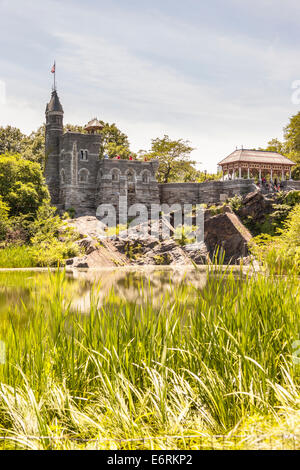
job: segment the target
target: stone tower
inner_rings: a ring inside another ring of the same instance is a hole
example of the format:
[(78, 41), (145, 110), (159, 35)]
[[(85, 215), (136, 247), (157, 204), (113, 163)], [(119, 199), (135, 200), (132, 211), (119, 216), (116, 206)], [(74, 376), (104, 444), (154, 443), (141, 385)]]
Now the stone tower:
[(52, 92), (50, 101), (47, 105), (46, 110), (46, 133), (45, 150), (46, 154), (45, 169), (45, 177), (49, 190), (52, 204), (59, 205), (59, 192), (60, 186), (59, 165), (61, 141), (63, 133), (63, 109), (56, 91), (55, 88)]

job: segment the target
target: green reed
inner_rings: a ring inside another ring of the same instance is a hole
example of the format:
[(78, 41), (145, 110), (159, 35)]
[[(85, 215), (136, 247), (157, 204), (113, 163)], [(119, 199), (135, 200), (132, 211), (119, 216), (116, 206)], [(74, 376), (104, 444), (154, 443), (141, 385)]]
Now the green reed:
[[(120, 298), (113, 289), (101, 305), (98, 298), (102, 285), (92, 288), (90, 311), (86, 314), (74, 310), (66, 291), (67, 278), (62, 271), (50, 275), (47, 301), (36, 293), (33, 304), (17, 306), (17, 310), (5, 312), (5, 320), (0, 323), (0, 337), (6, 344), (6, 363), (0, 366), (0, 435), (9, 435), (22, 447), (43, 448), (72, 447), (71, 437), (108, 439), (123, 439), (154, 436), (156, 441), (145, 441), (144, 448), (163, 448), (166, 444), (161, 435), (182, 435), (182, 441), (169, 441), (168, 447), (198, 448), (199, 440), (184, 440), (184, 435), (195, 434), (209, 445), (209, 435), (218, 434), (222, 435), (248, 428), (252, 418), (259, 424), (261, 418), (278, 424), (287, 411), (297, 414), (299, 410), (299, 368), (293, 359), (293, 342), (299, 339), (299, 321), (300, 309), (299, 280), (294, 274), (284, 277), (254, 273), (244, 276), (242, 272), (235, 274), (216, 266), (207, 275), (206, 287), (198, 289), (187, 283), (174, 287), (162, 294), (159, 302), (153, 298), (153, 292), (141, 283), (136, 302)], [(67, 438), (61, 444), (45, 439), (26, 442), (26, 436), (58, 436)], [(139, 448), (141, 444), (114, 444), (120, 448)]]

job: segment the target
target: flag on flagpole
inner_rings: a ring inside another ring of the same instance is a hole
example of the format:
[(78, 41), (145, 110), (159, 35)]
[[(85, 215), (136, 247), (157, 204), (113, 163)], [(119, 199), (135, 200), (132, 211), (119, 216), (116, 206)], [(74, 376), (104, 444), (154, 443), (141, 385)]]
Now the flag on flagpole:
[(51, 70), (51, 73), (55, 73), (55, 62)]

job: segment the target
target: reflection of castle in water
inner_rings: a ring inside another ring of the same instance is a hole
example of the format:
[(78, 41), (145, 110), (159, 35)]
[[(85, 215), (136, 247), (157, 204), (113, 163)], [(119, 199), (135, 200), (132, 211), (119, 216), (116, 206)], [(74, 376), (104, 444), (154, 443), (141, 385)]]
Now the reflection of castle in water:
[(95, 271), (91, 270), (87, 271), (76, 270), (71, 274), (72, 278), (79, 282), (79, 287), (77, 296), (73, 293), (72, 308), (87, 313), (90, 309), (92, 287), (95, 286), (95, 296), (99, 306), (103, 305), (107, 299), (110, 292), (113, 291), (115, 297), (122, 301), (134, 304), (141, 305), (151, 299), (151, 304), (156, 308), (160, 306), (165, 298), (174, 299), (174, 287), (178, 287), (183, 284), (201, 290), (205, 287), (207, 278), (206, 271), (197, 271), (194, 269), (178, 268), (159, 269), (155, 268), (139, 270), (117, 269), (107, 269), (99, 271)]

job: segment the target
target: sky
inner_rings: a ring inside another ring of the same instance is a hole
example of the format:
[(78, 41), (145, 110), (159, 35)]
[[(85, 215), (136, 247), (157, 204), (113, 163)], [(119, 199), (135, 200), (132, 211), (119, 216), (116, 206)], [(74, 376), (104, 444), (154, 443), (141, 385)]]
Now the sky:
[(299, 111), (300, 100), (292, 99), (296, 81), (300, 79), (299, 47), (300, 43), (300, 0), (122, 0), (42, 0), (0, 0), (0, 126), (13, 125), (28, 133), (38, 128), (45, 120), (45, 107), (50, 98), (53, 76), (50, 71), (55, 59), (58, 93), (65, 111), (64, 122), (83, 125), (94, 117), (117, 125), (128, 137), (133, 151), (150, 149), (151, 140), (166, 134), (171, 138), (189, 140), (195, 149), (192, 155), (199, 169), (216, 172), (218, 162), (237, 148), (263, 148), (269, 140), (276, 137), (282, 139), (283, 129), (291, 116)]

